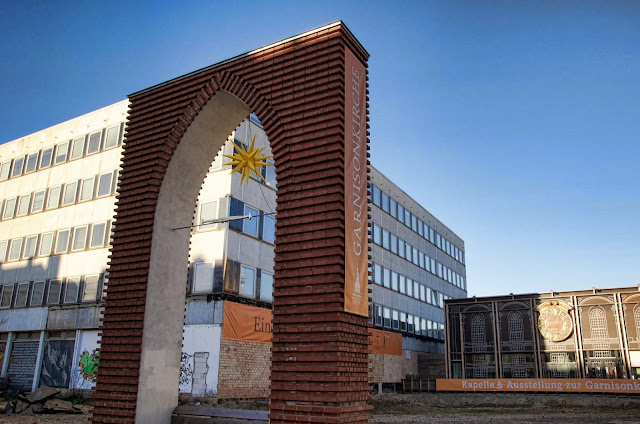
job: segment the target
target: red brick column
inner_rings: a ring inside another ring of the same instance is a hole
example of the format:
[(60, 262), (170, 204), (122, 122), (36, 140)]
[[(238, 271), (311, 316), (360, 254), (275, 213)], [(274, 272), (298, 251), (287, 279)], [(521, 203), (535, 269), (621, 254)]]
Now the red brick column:
[(272, 146), (278, 178), (278, 197), (271, 388), (271, 422), (366, 422), (368, 418), (368, 327), (366, 318), (344, 313), (344, 188), (345, 92), (347, 85), (345, 73), (345, 53), (348, 49), (366, 66), (368, 54), (343, 24), (339, 22), (195, 72), (130, 96), (131, 106), (126, 135), (104, 317), (102, 325), (101, 359), (92, 422), (134, 422), (141, 363), (141, 352), (154, 219), (163, 178), (173, 154), (189, 126), (208, 102), (221, 90), (230, 92), (245, 102), (260, 119)]

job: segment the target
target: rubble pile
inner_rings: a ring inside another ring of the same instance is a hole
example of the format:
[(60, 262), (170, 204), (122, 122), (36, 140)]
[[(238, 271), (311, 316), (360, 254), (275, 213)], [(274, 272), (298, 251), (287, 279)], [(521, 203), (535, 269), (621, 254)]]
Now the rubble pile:
[(60, 393), (59, 389), (54, 388), (47, 386), (41, 386), (35, 391), (27, 395), (18, 394), (16, 398), (8, 402), (2, 413), (9, 415), (14, 414), (30, 415), (34, 414), (81, 413), (81, 409), (75, 406), (71, 402), (52, 398)]

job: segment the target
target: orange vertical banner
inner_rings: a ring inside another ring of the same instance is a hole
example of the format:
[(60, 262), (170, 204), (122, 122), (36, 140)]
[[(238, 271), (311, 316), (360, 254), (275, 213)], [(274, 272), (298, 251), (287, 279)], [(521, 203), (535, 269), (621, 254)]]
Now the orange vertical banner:
[(345, 311), (364, 316), (368, 316), (368, 245), (367, 224), (368, 220), (367, 189), (367, 176), (368, 172), (367, 161), (366, 88), (366, 69), (350, 50), (346, 48), (345, 55), (345, 203)]

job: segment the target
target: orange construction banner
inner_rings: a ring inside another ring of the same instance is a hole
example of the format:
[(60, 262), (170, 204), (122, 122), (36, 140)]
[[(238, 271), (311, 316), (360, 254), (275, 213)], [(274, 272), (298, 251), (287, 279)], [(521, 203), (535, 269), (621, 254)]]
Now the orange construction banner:
[(272, 329), (272, 310), (226, 301), (225, 304), (222, 337), (228, 339), (265, 343), (271, 343)]
[(374, 329), (370, 329), (369, 338), (371, 342), (369, 346), (369, 352), (371, 353), (393, 355), (402, 355), (402, 334)]
[(640, 394), (640, 380), (608, 379), (521, 379), (436, 379), (436, 391), (460, 391), (525, 392), (554, 392), (559, 393), (563, 392), (580, 393), (619, 393)]
[(344, 307), (346, 312), (368, 317), (368, 236), (367, 232), (368, 216), (367, 179), (368, 172), (367, 159), (367, 127), (366, 116), (367, 112), (366, 97), (366, 70), (364, 66), (348, 48), (345, 52), (345, 164), (345, 303)]

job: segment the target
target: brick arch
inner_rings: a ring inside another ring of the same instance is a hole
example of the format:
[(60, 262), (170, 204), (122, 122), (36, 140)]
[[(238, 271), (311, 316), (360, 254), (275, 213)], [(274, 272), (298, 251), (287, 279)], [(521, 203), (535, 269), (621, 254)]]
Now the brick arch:
[(351, 139), (349, 89), (365, 91), (367, 53), (343, 24), (338, 22), (129, 95), (131, 103), (125, 141), (104, 315), (101, 327), (101, 360), (95, 396), (92, 422), (140, 422), (169, 423), (171, 410), (177, 403), (179, 359), (184, 309), (188, 237), (172, 229), (189, 224), (201, 182), (213, 158), (228, 135), (252, 110), (259, 117), (270, 140), (278, 177), (278, 215), (276, 244), (270, 418), (273, 423), (321, 421), (342, 422), (366, 422), (368, 418), (368, 338), (367, 317), (345, 312), (346, 143)]

